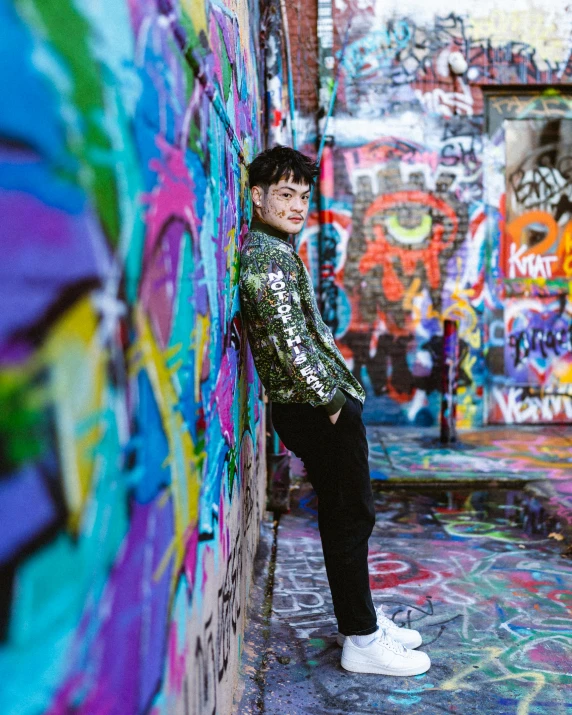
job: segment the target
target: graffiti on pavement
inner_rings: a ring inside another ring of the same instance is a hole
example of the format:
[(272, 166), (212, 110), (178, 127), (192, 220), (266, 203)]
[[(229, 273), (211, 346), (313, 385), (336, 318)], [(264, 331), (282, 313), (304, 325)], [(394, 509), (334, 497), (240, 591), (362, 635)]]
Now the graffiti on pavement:
[[(370, 541), (370, 577), (375, 602), (383, 604), (385, 612), (398, 626), (419, 628), (433, 663), (430, 673), (415, 679), (379, 679), (359, 689), (360, 712), (401, 712), (402, 707), (415, 714), (441, 709), (458, 712), (505, 710), (525, 715), (540, 714), (547, 706), (555, 711), (570, 706), (572, 642), (568, 627), (572, 594), (572, 566), (560, 557), (558, 542), (549, 536), (559, 527), (557, 516), (546, 510), (543, 501), (519, 491), (492, 489), (446, 491), (441, 488), (427, 492), (395, 491), (376, 493), (376, 525)], [(341, 677), (338, 664), (340, 651), (334, 644), (336, 628), (321, 554), (311, 491), (303, 490), (304, 497), (291, 516), (283, 517), (280, 527), (273, 622), (277, 640), (274, 653), (281, 654), (266, 687), (280, 695), (279, 683), (288, 678), (290, 703), (306, 702), (310, 694), (320, 712), (355, 712), (356, 689), (352, 679)]]

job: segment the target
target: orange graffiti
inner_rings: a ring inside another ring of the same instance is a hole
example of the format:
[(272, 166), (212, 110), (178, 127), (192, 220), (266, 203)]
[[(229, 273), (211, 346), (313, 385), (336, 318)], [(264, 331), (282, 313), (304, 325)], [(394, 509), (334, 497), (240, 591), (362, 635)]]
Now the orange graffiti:
[(525, 229), (532, 224), (541, 224), (547, 227), (547, 236), (542, 241), (528, 249), (527, 254), (533, 253), (539, 255), (543, 255), (551, 248), (558, 236), (558, 225), (552, 215), (545, 211), (534, 210), (527, 212), (515, 219), (507, 225), (506, 231), (508, 235), (517, 246), (522, 245), (522, 239)]
[(572, 219), (566, 226), (563, 232), (562, 239), (560, 243), (560, 250), (563, 273), (568, 278), (572, 278)]
[(538, 243), (527, 248), (525, 252), (519, 255), (522, 260), (529, 256), (544, 256), (554, 249), (554, 243), (559, 242), (554, 255), (558, 257), (558, 263), (552, 272), (552, 276), (562, 275), (572, 278), (572, 220), (565, 226), (559, 241), (560, 227), (552, 215), (545, 211), (535, 210), (527, 212), (510, 222), (506, 227), (505, 231), (506, 235), (503, 254), (505, 268), (508, 270), (508, 248), (512, 243), (518, 248), (526, 244), (523, 240), (526, 229), (534, 224), (539, 224), (546, 228), (546, 237)]

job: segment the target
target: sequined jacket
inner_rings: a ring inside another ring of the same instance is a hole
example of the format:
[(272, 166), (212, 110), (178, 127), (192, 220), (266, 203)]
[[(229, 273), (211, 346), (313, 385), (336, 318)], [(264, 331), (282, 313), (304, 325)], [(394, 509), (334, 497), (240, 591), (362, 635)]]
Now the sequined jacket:
[(309, 403), (315, 407), (323, 405), (329, 414), (335, 414), (343, 405), (346, 399), (342, 389), (364, 402), (365, 394), (360, 384), (351, 373), (334, 341), (331, 331), (324, 323), (319, 312), (310, 278), (303, 262), (287, 241), (287, 235), (263, 223), (255, 223), (245, 238), (241, 252), (240, 288), (241, 310), (246, 323), (249, 342), (257, 370), (270, 400), (282, 403)]

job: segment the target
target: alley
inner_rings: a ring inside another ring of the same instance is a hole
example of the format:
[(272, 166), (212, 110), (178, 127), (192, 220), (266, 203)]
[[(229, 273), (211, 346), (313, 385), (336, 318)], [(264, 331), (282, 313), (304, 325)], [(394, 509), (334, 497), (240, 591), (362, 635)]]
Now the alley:
[[(339, 715), (343, 713), (572, 715), (572, 0), (0, 0), (0, 256), (0, 715)], [(362, 549), (351, 570), (332, 559), (342, 597), (350, 573), (365, 612), (350, 602), (347, 630), (373, 630), (364, 539), (371, 523), (366, 448), (358, 412), (367, 428), (377, 513), (369, 563), (375, 598), (399, 626), (419, 628), (433, 665), (423, 678), (360, 677), (343, 672), (316, 524), (316, 499), (295, 462), (289, 472), (285, 433), (293, 426), (327, 481), (332, 461), (348, 494), (365, 503), (365, 520), (349, 509), (330, 510), (329, 538), (345, 557), (353, 539)], [(444, 450), (435, 442), (441, 417), (448, 430), (459, 429), (461, 443)], [(322, 441), (303, 416), (321, 421), (331, 436)]]
[(572, 637), (570, 614), (572, 599), (572, 561), (568, 559), (572, 520), (572, 488), (565, 475), (572, 461), (572, 437), (561, 427), (516, 429), (487, 429), (461, 435), (461, 445), (445, 450), (434, 441), (435, 430), (420, 431), (369, 428), (372, 474), (376, 496), (376, 526), (370, 542), (370, 570), (374, 599), (398, 625), (419, 629), (433, 664), (428, 674), (408, 679), (348, 674), (339, 666), (340, 650), (335, 641), (336, 628), (317, 531), (315, 496), (308, 484), (301, 481), (295, 486), (291, 513), (280, 518), (271, 613), (264, 636), (263, 616), (255, 619), (245, 637), (244, 692), (237, 713), (337, 715), (341, 713), (492, 713), (499, 715), (567, 714), (572, 706)]

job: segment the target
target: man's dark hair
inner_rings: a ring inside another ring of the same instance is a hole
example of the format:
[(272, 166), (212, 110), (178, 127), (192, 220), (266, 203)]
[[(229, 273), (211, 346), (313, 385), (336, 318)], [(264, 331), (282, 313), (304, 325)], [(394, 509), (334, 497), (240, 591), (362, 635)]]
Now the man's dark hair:
[(283, 178), (301, 184), (307, 184), (312, 187), (318, 174), (318, 166), (311, 158), (294, 149), (283, 146), (276, 146), (257, 155), (248, 167), (249, 183), (250, 187), (257, 186), (267, 190), (270, 185), (278, 183)]

